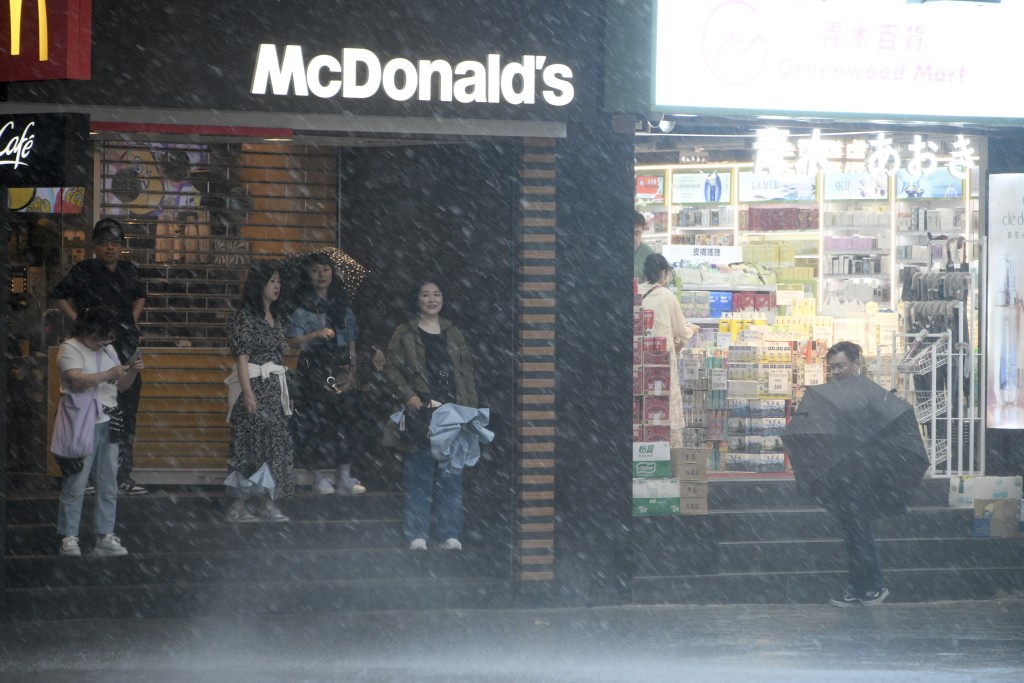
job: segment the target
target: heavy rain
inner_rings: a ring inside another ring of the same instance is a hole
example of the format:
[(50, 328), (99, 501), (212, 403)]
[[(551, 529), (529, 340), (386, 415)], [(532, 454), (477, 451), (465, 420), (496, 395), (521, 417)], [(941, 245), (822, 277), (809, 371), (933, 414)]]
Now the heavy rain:
[(0, 680), (7, 681), (818, 681), (1018, 681), (1024, 679), (1024, 439), (1020, 220), (1024, 181), (1023, 104), (1002, 94), (1024, 3), (851, 0), (378, 0), (221, 0), (13, 0), (0, 10), (0, 278), (8, 287), (0, 428)]

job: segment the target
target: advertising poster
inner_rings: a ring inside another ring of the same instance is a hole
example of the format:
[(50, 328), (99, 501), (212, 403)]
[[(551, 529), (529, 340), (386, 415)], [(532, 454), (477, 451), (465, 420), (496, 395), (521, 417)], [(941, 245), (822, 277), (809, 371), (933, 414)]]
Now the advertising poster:
[(714, 170), (710, 173), (698, 172), (678, 172), (672, 174), (672, 204), (729, 203), (731, 198), (731, 173), (727, 171), (721, 174)]
[(825, 173), (823, 181), (823, 199), (827, 201), (873, 199), (883, 200), (888, 198), (888, 177), (884, 175), (874, 175), (864, 172), (858, 173)]
[(664, 204), (665, 195), (665, 175), (657, 174), (659, 175), (636, 175), (635, 199), (639, 203)]
[(1024, 308), (1024, 296), (1021, 292), (1020, 268), (1024, 261), (1024, 173), (990, 174), (988, 215), (989, 225), (988, 250), (987, 316), (988, 326), (987, 356), (988, 360), (987, 381), (987, 424), (988, 428), (1017, 429), (1024, 428), (1024, 398), (1021, 394), (1021, 354), (1022, 312)]
[(963, 195), (963, 181), (953, 176), (947, 168), (937, 168), (930, 173), (913, 175), (905, 168), (898, 171), (896, 177), (896, 199), (958, 198)]
[(778, 201), (811, 202), (816, 201), (816, 175), (803, 175), (790, 173), (778, 174), (747, 172), (740, 172), (738, 185), (739, 201), (744, 203), (755, 202)]

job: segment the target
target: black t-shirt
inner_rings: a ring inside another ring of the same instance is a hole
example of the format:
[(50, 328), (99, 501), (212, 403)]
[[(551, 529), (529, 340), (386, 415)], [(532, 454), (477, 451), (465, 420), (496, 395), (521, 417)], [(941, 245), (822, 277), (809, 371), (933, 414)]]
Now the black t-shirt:
[(52, 298), (69, 300), (79, 315), (88, 308), (99, 305), (106, 305), (115, 311), (121, 324), (115, 336), (115, 346), (120, 354), (134, 348), (138, 342), (137, 326), (132, 315), (132, 302), (147, 296), (137, 266), (127, 261), (118, 261), (115, 270), (111, 272), (100, 259), (93, 258), (76, 263), (51, 293)]
[(427, 380), (430, 386), (431, 394), (430, 398), (441, 403), (450, 403), (455, 401), (454, 379), (453, 375), (454, 371), (452, 361), (448, 351), (447, 340), (444, 333), (432, 334), (420, 329), (420, 335), (424, 345)]

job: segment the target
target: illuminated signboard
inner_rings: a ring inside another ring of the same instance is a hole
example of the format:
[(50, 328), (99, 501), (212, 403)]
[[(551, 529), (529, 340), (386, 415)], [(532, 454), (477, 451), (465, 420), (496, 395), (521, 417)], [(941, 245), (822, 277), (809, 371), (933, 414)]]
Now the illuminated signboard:
[(0, 5), (0, 82), (66, 79), (89, 79), (91, 72), (91, 40), (92, 0), (10, 0)]
[(651, 110), (676, 113), (745, 112), (788, 114), (843, 114), (861, 118), (901, 116), (924, 120), (1024, 119), (1024, 99), (1013, 93), (1006, 71), (1018, 62), (1019, 34), (1024, 22), (1024, 2), (980, 3), (939, 2), (911, 3), (892, 0), (657, 0)]

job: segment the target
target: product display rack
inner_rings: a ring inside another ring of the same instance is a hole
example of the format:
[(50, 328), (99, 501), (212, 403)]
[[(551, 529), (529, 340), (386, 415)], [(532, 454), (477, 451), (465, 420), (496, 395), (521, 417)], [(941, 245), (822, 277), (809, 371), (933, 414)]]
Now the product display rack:
[[(733, 245), (741, 247), (743, 260), (772, 267), (779, 284), (812, 285), (820, 303), (874, 302), (883, 308), (896, 309), (904, 284), (916, 272), (945, 268), (949, 262), (976, 262), (978, 256), (970, 253), (978, 214), (977, 178), (956, 179), (942, 168), (925, 176), (912, 178), (903, 170), (880, 181), (865, 173), (822, 173), (804, 178), (789, 176), (756, 182), (752, 164), (637, 166), (637, 187), (658, 188), (642, 194), (638, 188), (635, 207), (649, 218), (644, 240), (657, 249), (673, 244)], [(713, 174), (717, 179), (713, 190), (703, 193)]]

